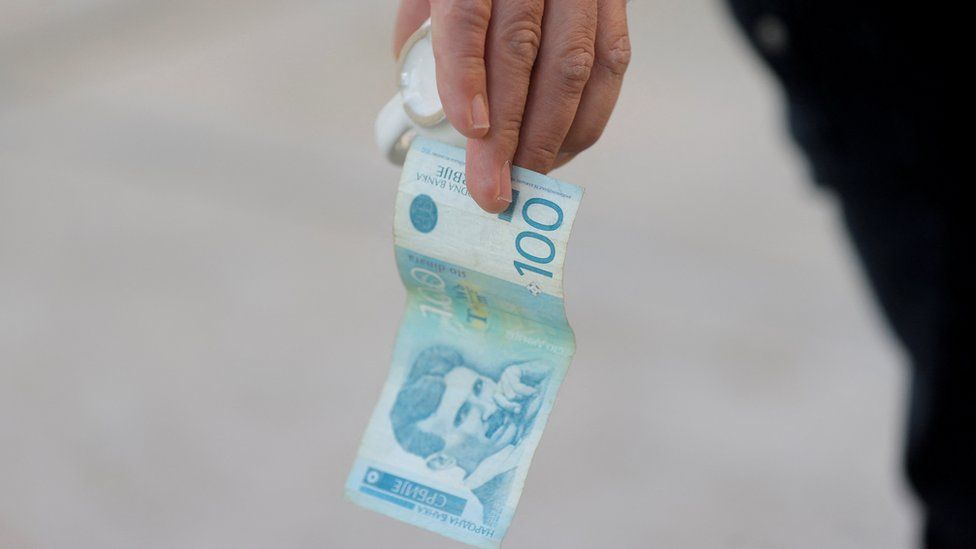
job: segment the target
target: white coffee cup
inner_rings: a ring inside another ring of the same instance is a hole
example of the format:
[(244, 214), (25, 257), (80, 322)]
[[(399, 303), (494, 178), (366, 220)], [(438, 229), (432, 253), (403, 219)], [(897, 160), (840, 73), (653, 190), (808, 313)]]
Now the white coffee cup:
[(379, 148), (392, 163), (402, 165), (411, 143), (415, 137), (422, 136), (463, 148), (466, 144), (466, 138), (454, 129), (446, 117), (437, 91), (435, 65), (430, 32), (430, 20), (428, 20), (408, 39), (401, 51), (397, 63), (397, 85), (399, 90), (381, 110), (375, 124), (376, 141)]

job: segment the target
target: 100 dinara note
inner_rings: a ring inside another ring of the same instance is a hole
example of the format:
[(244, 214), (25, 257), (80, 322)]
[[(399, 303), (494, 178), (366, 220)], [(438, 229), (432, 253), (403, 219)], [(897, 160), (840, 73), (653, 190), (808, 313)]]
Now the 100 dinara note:
[(401, 175), (394, 220), (396, 262), (408, 295), (406, 309), (394, 347), (391, 370), (366, 431), (346, 486), (346, 495), (357, 504), (478, 547), (497, 547), (512, 521), (532, 457), (575, 349), (574, 337), (564, 314), (562, 272), (568, 238), (582, 195), (582, 188), (514, 167), (512, 207), (500, 214), (484, 213), (467, 194), (464, 178), (464, 150), (418, 138), (409, 152)]

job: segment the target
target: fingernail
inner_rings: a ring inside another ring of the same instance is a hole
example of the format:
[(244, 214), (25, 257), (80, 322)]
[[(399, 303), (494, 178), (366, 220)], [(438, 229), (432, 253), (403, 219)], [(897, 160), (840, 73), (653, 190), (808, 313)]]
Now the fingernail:
[(479, 130), (488, 129), (490, 126), (488, 106), (486, 99), (482, 94), (477, 94), (472, 101), (472, 108), (471, 112), (472, 118), (472, 129)]
[(496, 201), (503, 201), (510, 204), (512, 201), (511, 161), (506, 161), (503, 165), (501, 171), (501, 175), (498, 182), (498, 188), (496, 194)]

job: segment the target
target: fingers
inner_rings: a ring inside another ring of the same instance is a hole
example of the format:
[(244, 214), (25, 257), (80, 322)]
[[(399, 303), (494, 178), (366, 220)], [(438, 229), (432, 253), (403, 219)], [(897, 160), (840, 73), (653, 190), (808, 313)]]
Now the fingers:
[(532, 388), (524, 394), (518, 392), (514, 386), (500, 385), (498, 391), (493, 396), (493, 401), (500, 407), (514, 413), (519, 413), (524, 403), (536, 394), (537, 390)]
[(525, 401), (535, 395), (538, 391), (536, 388), (525, 384), (521, 382), (522, 372), (521, 367), (513, 365), (504, 370), (498, 383), (496, 392), (493, 395), (494, 402), (499, 406), (513, 413), (519, 413)]
[(512, 386), (508, 384), (501, 384), (499, 387), (504, 398), (510, 401), (515, 401), (520, 399), (519, 395), (517, 394)]
[(514, 414), (518, 414), (521, 410), (521, 405), (510, 400), (500, 393), (496, 393), (493, 397), (495, 404), (499, 407), (509, 412)]
[(394, 58), (398, 57), (400, 52), (407, 40), (420, 26), (430, 15), (430, 5), (429, 0), (401, 0), (398, 11), (393, 36), (393, 52)]
[(522, 400), (535, 394), (538, 390), (533, 387), (525, 385), (517, 381), (513, 381), (509, 383), (503, 383), (499, 385), (499, 389), (505, 398), (511, 401), (517, 401)]
[(626, 69), (630, 61), (631, 51), (627, 28), (626, 9), (626, 0), (608, 0), (599, 2), (597, 20), (597, 29), (595, 47), (595, 62), (588, 81), (580, 100), (575, 119), (562, 145), (561, 155), (555, 163), (560, 165), (569, 161), (572, 157), (593, 145), (600, 137), (609, 119), (618, 98)]
[(490, 124), (485, 69), (485, 45), (491, 14), (491, 0), (430, 0), (432, 43), (436, 66), (438, 90), (447, 118), (460, 133), (469, 138), (483, 137), (487, 132)]
[(492, 5), (491, 24), (488, 32), (485, 55), (487, 70), (488, 95), (491, 100), (491, 127), (484, 139), (472, 139), (468, 141), (466, 178), (469, 193), (482, 208), (490, 212), (502, 212), (511, 202), (511, 162), (515, 154), (533, 67), (540, 44), (543, 9), (543, 0), (495, 0)]
[(582, 95), (589, 79), (594, 62), (595, 39), (597, 32), (597, 0), (550, 0), (546, 2), (543, 24), (543, 39), (536, 62), (519, 138), (515, 164), (544, 174), (551, 169), (576, 116)]
[(513, 375), (503, 376), (502, 382), (501, 386), (506, 397), (510, 399), (520, 399), (535, 394), (537, 389), (521, 382), (521, 372), (515, 371)]
[(563, 164), (598, 141), (617, 101), (630, 56), (625, 0), (402, 0), (393, 41), (397, 51), (429, 14), (432, 21), (432, 41), (436, 60), (438, 91), (447, 117), (456, 129), (468, 138), (466, 179), (470, 196), (487, 212), (501, 212), (511, 204), (511, 162), (543, 173)]

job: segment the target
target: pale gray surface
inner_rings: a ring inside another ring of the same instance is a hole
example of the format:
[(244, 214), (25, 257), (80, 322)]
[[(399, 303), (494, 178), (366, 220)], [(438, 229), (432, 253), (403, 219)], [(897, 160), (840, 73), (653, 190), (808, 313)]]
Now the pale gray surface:
[[(373, 115), (393, 89), (388, 43), (393, 2), (29, 1), (0, 0), (0, 546), (93, 548), (252, 547), (453, 547), (454, 543), (350, 505), (339, 494), (384, 376), (404, 299), (391, 254), (391, 216), (397, 170), (383, 163), (370, 138)], [(801, 160), (784, 139), (775, 88), (712, 2), (641, 0), (631, 8), (635, 58), (618, 112), (599, 146), (556, 176), (588, 187), (569, 254), (566, 293), (580, 348), (538, 453), (506, 547), (811, 548), (910, 548), (917, 522), (898, 474), (904, 383), (900, 358), (868, 298), (837, 221), (833, 202), (807, 184)]]

